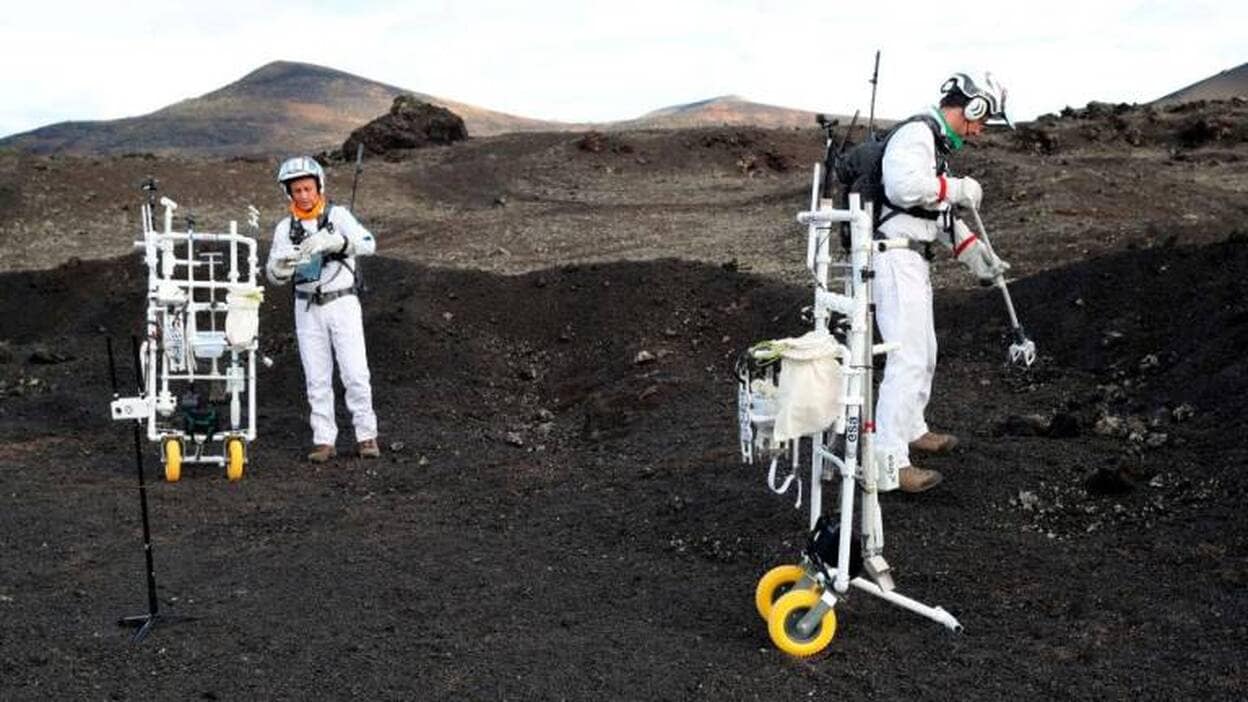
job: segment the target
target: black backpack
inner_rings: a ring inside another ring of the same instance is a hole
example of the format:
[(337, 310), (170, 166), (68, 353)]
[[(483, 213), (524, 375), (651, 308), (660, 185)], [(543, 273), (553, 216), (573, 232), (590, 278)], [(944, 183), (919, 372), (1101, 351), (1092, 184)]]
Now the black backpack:
[[(938, 212), (919, 207), (901, 208), (888, 200), (882, 181), (882, 162), (885, 150), (893, 135), (904, 125), (921, 120), (932, 130), (935, 141), (937, 154), (937, 174), (942, 175), (948, 171), (946, 157), (949, 152), (949, 146), (941, 124), (930, 115), (920, 114), (899, 122), (882, 135), (871, 135), (851, 148), (831, 155), (828, 173), (836, 188), (836, 206), (847, 207), (849, 193), (858, 193), (864, 201), (874, 203), (875, 229), (895, 215), (903, 212), (923, 219), (934, 220), (939, 218)], [(888, 215), (882, 216), (882, 205), (887, 205), (891, 210)]]

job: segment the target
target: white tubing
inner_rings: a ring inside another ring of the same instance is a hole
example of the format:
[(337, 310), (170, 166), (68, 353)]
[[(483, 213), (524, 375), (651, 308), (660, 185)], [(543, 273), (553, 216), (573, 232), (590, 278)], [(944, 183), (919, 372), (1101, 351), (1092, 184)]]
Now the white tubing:
[(961, 633), (962, 627), (956, 618), (941, 607), (931, 607), (893, 591), (884, 591), (874, 583), (859, 576), (851, 581), (852, 585), (862, 590), (943, 625), (956, 633)]
[[(800, 480), (797, 475), (796, 459), (792, 472), (781, 482), (777, 485), (777, 467), (780, 456), (774, 456), (771, 462), (767, 479), (767, 485), (772, 492), (779, 495), (785, 494), (789, 489), (795, 480), (797, 481), (797, 495), (794, 507), (799, 508), (801, 504), (802, 492), (802, 485)], [(795, 460), (797, 455), (795, 447), (794, 452)]]
[[(813, 271), (814, 269), (816, 247), (818, 238), (815, 225), (809, 225), (808, 230), (807, 268)], [(821, 181), (821, 164), (815, 164), (811, 195), (810, 210), (813, 211), (818, 209), (819, 194), (819, 188)]]
[(237, 221), (231, 220), (229, 228), (229, 238), (230, 268), (228, 276), (230, 282), (236, 283), (238, 279), (238, 252), (237, 247), (239, 234), (238, 234)]

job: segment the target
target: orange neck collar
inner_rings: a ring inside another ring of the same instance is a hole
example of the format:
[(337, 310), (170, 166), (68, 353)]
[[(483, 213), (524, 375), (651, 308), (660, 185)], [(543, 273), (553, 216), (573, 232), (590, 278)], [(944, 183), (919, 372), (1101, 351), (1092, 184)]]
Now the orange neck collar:
[(322, 194), (310, 210), (303, 210), (298, 207), (296, 203), (292, 200), (289, 208), (292, 215), (300, 220), (317, 219), (324, 212), (326, 201)]

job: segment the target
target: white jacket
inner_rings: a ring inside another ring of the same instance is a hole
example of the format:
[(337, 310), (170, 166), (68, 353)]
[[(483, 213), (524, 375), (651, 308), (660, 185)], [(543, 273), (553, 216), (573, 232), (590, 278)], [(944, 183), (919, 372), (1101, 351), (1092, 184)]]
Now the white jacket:
[[(311, 267), (301, 267), (296, 274), (296, 279), (319, 266), (319, 276), (313, 281), (296, 284), (297, 291), (314, 292), (319, 288), (323, 294), (355, 286), (356, 257), (375, 254), (376, 244), (374, 237), (345, 207), (334, 205), (329, 209), (328, 222), (334, 227), (334, 232), (344, 235), (348, 240), (347, 257), (342, 261), (314, 261)], [(275, 227), (273, 244), (269, 253), (268, 263), (269, 279), (276, 284), (284, 284), (284, 280), (274, 278), (272, 265), (275, 261), (297, 255), (297, 247), (291, 238), (291, 219), (289, 215), (279, 221)], [(300, 221), (307, 235), (315, 233), (317, 222), (316, 218)]]
[[(948, 202), (941, 199), (947, 191), (943, 176), (937, 174), (937, 153), (935, 141), (931, 128), (926, 121), (916, 120), (900, 127), (891, 137), (883, 155), (882, 166), (882, 183), (887, 199), (902, 208), (919, 207), (941, 213), (950, 208)], [(889, 238), (908, 238), (919, 241), (945, 240), (948, 236), (941, 236), (941, 220), (930, 220), (900, 212), (891, 217), (880, 226), (880, 233)], [(929, 108), (929, 113), (944, 126), (943, 116), (934, 108)], [(881, 204), (881, 216), (888, 216), (894, 210)]]

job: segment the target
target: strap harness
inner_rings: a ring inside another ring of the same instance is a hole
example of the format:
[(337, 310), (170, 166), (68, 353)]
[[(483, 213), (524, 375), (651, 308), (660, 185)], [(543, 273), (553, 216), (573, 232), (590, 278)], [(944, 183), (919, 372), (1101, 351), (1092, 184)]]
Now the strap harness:
[[(950, 145), (943, 133), (943, 128), (934, 118), (927, 114), (921, 114), (912, 117), (894, 126), (885, 138), (885, 144), (880, 156), (886, 151), (888, 143), (896, 132), (904, 125), (916, 121), (923, 121), (932, 130), (936, 151), (936, 176), (945, 176), (948, 172), (948, 164), (947, 157), (950, 152)], [(917, 205), (907, 208), (903, 208), (888, 200), (881, 182), (879, 194), (882, 205), (887, 206), (890, 210), (887, 214), (882, 216), (877, 212), (873, 238), (877, 241), (887, 239), (879, 230), (880, 226), (892, 218), (902, 213), (929, 221), (936, 221), (948, 215), (947, 211), (930, 210)], [(931, 241), (922, 241), (910, 239), (907, 248), (918, 253), (926, 260), (930, 261), (934, 259)]]
[(322, 292), (318, 289), (313, 292), (308, 292), (295, 290), (295, 298), (298, 300), (308, 300), (310, 304), (324, 305), (343, 296), (354, 295), (358, 292), (355, 286), (330, 292)]
[[(317, 284), (315, 291), (309, 292), (298, 290), (295, 286), (305, 283), (314, 282), (319, 279), (305, 278), (297, 272), (293, 281), (292, 290), (296, 300), (307, 300), (309, 308), (312, 304), (323, 305), (344, 296), (357, 294), (357, 286), (353, 285), (344, 289), (322, 293), (321, 286), (334, 280), (344, 267), (355, 279), (356, 272), (347, 261), (347, 254), (342, 251), (322, 255), (322, 260), (326, 262), (337, 261), (341, 266), (327, 282)], [(289, 236), (292, 243), (298, 247), (309, 234), (302, 222), (293, 213), (289, 220)], [(330, 200), (317, 218), (316, 231), (325, 230), (332, 234), (336, 230), (329, 216), (335, 204)]]
[[(885, 138), (884, 147), (881, 151), (881, 159), (886, 151), (889, 142), (902, 126), (917, 121), (923, 121), (932, 131), (936, 150), (936, 176), (945, 176), (948, 172), (948, 164), (947, 157), (950, 151), (948, 140), (943, 133), (943, 128), (936, 119), (927, 114), (921, 114), (912, 117), (893, 127)], [(875, 229), (890, 219), (902, 213), (922, 219), (934, 221), (940, 218), (942, 212), (917, 206), (903, 208), (888, 199), (881, 181), (879, 194), (882, 204), (890, 209), (889, 213), (879, 218)]]

